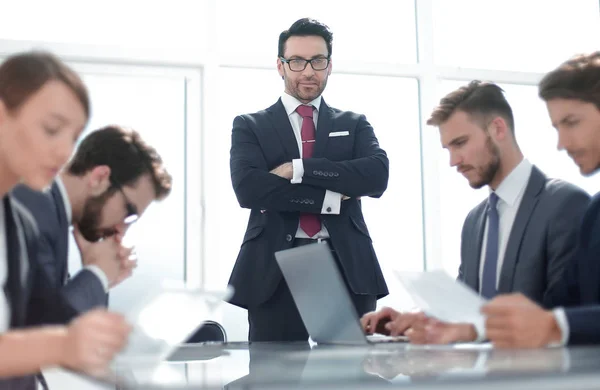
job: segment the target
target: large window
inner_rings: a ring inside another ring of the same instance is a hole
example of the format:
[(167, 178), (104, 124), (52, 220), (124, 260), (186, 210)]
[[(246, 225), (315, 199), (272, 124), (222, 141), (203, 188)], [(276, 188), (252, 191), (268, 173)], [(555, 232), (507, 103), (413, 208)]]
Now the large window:
[(335, 61), (346, 65), (370, 63), (416, 63), (416, 37), (414, 0), (377, 0), (370, 2), (355, 0), (347, 0), (342, 3), (309, 0), (298, 3), (283, 4), (275, 0), (252, 1), (238, 0), (218, 0), (217, 5), (218, 50), (229, 61), (242, 62), (250, 60), (274, 66), (277, 57), (278, 39), (280, 33), (298, 19), (309, 16), (322, 21), (330, 27), (334, 34), (332, 51)]
[(594, 0), (557, 1), (537, 0), (509, 0), (497, 1), (465, 0), (433, 0), (433, 21), (434, 55), (437, 64), (468, 68), (474, 68), (528, 72), (546, 72), (575, 53), (598, 49), (600, 41), (599, 2)]
[[(600, 46), (600, 6), (598, 0), (452, 0), (308, 1), (284, 4), (273, 0), (175, 0), (168, 2), (133, 0), (109, 0), (96, 4), (71, 0), (44, 2), (25, 0), (2, 3), (3, 21), (0, 25), (0, 57), (32, 47), (50, 49), (74, 64), (83, 74), (92, 95), (93, 113), (90, 130), (111, 122), (134, 127), (160, 151), (174, 177), (173, 193), (163, 204), (153, 204), (127, 237), (137, 245), (140, 265), (134, 276), (111, 294), (111, 305), (121, 311), (132, 305), (144, 290), (165, 279), (213, 288), (224, 288), (239, 250), (249, 212), (239, 207), (231, 186), (229, 167), (230, 129), (235, 115), (262, 110), (275, 102), (284, 88), (275, 68), (279, 33), (300, 17), (313, 16), (333, 28), (333, 72), (323, 98), (334, 107), (366, 114), (390, 160), (390, 187), (381, 199), (364, 199), (363, 210), (379, 258), (392, 295), (379, 303), (403, 308), (411, 305), (391, 271), (442, 268), (455, 275), (460, 259), (460, 230), (467, 212), (487, 195), (486, 190), (473, 191), (463, 177), (448, 167), (448, 157), (439, 144), (437, 129), (423, 125), (431, 110), (445, 93), (475, 78), (500, 82), (515, 112), (517, 138), (525, 155), (548, 175), (570, 181), (593, 193), (599, 187), (599, 178), (583, 178), (566, 155), (556, 151), (556, 133), (549, 123), (544, 105), (536, 96), (536, 85), (542, 74), (577, 52), (598, 50)], [(245, 339), (247, 332), (246, 312), (227, 304), (218, 320), (223, 323), (231, 340)], [(72, 273), (80, 262), (74, 250)]]
[[(557, 134), (555, 129), (551, 126), (544, 103), (537, 97), (537, 90), (536, 86), (500, 83), (513, 110), (515, 121), (515, 134), (519, 145), (525, 157), (544, 172), (549, 177), (562, 179), (577, 185), (593, 194), (600, 188), (600, 176), (595, 176), (588, 178), (582, 176), (577, 167), (565, 153), (557, 151)], [(453, 168), (449, 167), (448, 153), (440, 147), (441, 195), (440, 217), (442, 229), (443, 266), (452, 275), (457, 275), (460, 258), (460, 241), (462, 225), (469, 211), (490, 194), (487, 187), (477, 190), (472, 189), (465, 178)], [(440, 97), (465, 84), (465, 82), (453, 81), (442, 81), (438, 89)], [(438, 133), (436, 128), (431, 128), (427, 130)]]
[[(210, 2), (203, 0), (172, 0), (168, 3), (154, 0), (105, 0), (101, 2), (84, 2), (76, 0), (56, 0), (50, 1), (23, 0), (19, 1), (1, 1), (3, 19), (0, 28), (0, 37), (7, 39), (75, 44), (83, 44), (97, 53), (107, 53), (107, 46), (113, 47), (108, 58), (117, 55), (128, 55), (126, 48), (148, 48), (162, 52), (176, 48), (205, 52), (207, 47), (208, 6)], [(63, 50), (69, 51), (76, 57), (80, 57), (81, 52), (74, 52), (66, 45)]]
[[(164, 280), (184, 282), (186, 249), (185, 228), (185, 178), (186, 152), (185, 146), (186, 134), (186, 75), (182, 72), (166, 72), (160, 69), (125, 67), (104, 67), (74, 64), (82, 75), (90, 93), (92, 104), (92, 117), (84, 134), (110, 124), (117, 124), (133, 128), (139, 132), (145, 141), (157, 149), (173, 178), (173, 189), (168, 198), (161, 202), (151, 204), (140, 220), (131, 227), (126, 236), (128, 243), (135, 245), (139, 261), (134, 277), (126, 281), (111, 292), (110, 306), (120, 312), (131, 308), (143, 295), (149, 286), (157, 285)], [(71, 274), (81, 267), (79, 252), (71, 236), (69, 263)]]

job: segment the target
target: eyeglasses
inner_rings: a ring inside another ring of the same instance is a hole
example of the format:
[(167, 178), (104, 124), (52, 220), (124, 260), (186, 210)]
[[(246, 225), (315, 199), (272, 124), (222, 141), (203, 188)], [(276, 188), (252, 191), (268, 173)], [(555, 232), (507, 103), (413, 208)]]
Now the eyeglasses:
[(310, 63), (313, 70), (317, 71), (321, 71), (327, 69), (330, 59), (325, 57), (321, 57), (315, 58), (308, 60), (302, 58), (298, 58), (286, 59), (284, 57), (280, 57), (280, 59), (283, 63), (287, 63), (291, 71), (298, 72), (304, 71), (308, 63)]
[(138, 212), (137, 208), (128, 198), (123, 190), (122, 186), (117, 184), (113, 182), (113, 187), (117, 189), (122, 195), (125, 201), (126, 216), (123, 222), (128, 225), (133, 223), (137, 221), (138, 217)]

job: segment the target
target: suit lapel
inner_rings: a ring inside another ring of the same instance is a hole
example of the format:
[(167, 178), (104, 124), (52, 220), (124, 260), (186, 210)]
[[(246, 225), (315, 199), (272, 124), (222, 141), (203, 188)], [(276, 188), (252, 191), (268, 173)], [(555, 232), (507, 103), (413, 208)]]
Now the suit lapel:
[(299, 150), (297, 140), (282, 102), (280, 98), (275, 104), (267, 109), (268, 114), (273, 126), (272, 129), (274, 136), (279, 138), (291, 160), (300, 158)]
[(16, 327), (23, 324), (24, 320), (25, 299), (22, 278), (23, 264), (21, 264), (22, 260), (22, 250), (18, 234), (18, 229), (11, 205), (9, 196), (5, 196), (3, 203), (5, 214), (6, 253), (7, 265), (7, 280), (5, 286), (5, 292), (8, 299), (11, 310), (11, 327)]
[(487, 200), (484, 205), (476, 216), (474, 223), (475, 223), (474, 230), (476, 233), (476, 240), (472, 241), (471, 247), (465, 255), (470, 257), (469, 259), (465, 259), (465, 282), (477, 291), (479, 291), (479, 272), (484, 231), (487, 213)]
[[(57, 251), (57, 258), (63, 262), (60, 265), (59, 273), (60, 283), (66, 282), (68, 278), (68, 251), (69, 241), (68, 232), (71, 221), (69, 221), (63, 197), (60, 189), (55, 179), (52, 185), (50, 193), (56, 208), (56, 212), (59, 223), (59, 230), (58, 235), (60, 240), (56, 249)], [(66, 235), (62, 233), (67, 232)]]
[(329, 107), (322, 98), (321, 103), (319, 110), (318, 119), (316, 130), (316, 141), (315, 148), (313, 153), (313, 157), (324, 157), (327, 144), (329, 138), (329, 134), (333, 127), (333, 113), (330, 107)]
[(518, 258), (519, 251), (524, 237), (524, 233), (534, 210), (539, 199), (539, 196), (545, 185), (546, 177), (539, 169), (534, 166), (514, 221), (510, 233), (501, 270), (500, 278), (498, 288), (498, 293), (504, 293), (512, 291), (514, 280), (514, 274)]
[(56, 181), (54, 181), (51, 187), (51, 194), (53, 199), (56, 206), (57, 216), (61, 226), (70, 225), (70, 221), (67, 221), (66, 205), (64, 203), (63, 197), (60, 189)]

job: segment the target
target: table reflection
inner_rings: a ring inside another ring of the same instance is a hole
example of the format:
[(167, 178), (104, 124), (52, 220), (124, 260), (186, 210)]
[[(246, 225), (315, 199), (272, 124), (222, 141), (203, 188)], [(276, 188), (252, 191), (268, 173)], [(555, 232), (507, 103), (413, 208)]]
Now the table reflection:
[[(512, 378), (538, 377), (542, 374), (558, 374), (572, 371), (573, 350), (561, 348), (554, 348), (531, 350), (495, 350), (485, 345), (428, 346), (422, 347), (403, 344), (386, 344), (368, 347), (351, 347), (310, 345), (306, 343), (279, 344), (275, 343), (233, 344), (183, 347), (166, 362), (155, 369), (149, 370), (139, 367), (123, 367), (119, 372), (120, 388), (214, 388), (241, 389), (306, 386), (386, 388), (392, 386), (408, 386), (426, 383), (477, 383), (482, 380)], [(600, 360), (600, 349), (576, 350), (577, 366), (594, 371)]]

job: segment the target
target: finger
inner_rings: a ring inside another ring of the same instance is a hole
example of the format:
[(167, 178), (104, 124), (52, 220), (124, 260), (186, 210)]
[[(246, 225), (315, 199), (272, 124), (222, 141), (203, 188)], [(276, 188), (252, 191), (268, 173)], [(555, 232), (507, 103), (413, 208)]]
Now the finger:
[(74, 224), (73, 227), (73, 235), (76, 243), (78, 247), (82, 252), (92, 244), (84, 238), (80, 231), (78, 227), (78, 225)]
[(415, 315), (411, 314), (402, 314), (394, 321), (394, 325), (395, 331), (399, 334), (401, 334), (419, 321), (419, 317)]
[(137, 260), (138, 256), (136, 251), (135, 248), (136, 247), (133, 247), (129, 256), (128, 255), (129, 260)]
[(126, 269), (121, 271), (118, 277), (118, 283), (119, 283), (131, 277), (133, 273), (133, 270), (131, 269)]
[(426, 342), (425, 337), (425, 333), (416, 329), (410, 328), (405, 333), (405, 334), (408, 338), (410, 343), (417, 344), (425, 344)]
[(411, 327), (409, 326), (405, 326), (405, 324), (397, 320), (393, 321), (391, 321), (386, 324), (385, 327), (389, 332), (391, 336), (399, 336), (405, 334), (405, 332)]
[(122, 246), (121, 245), (118, 251), (118, 256), (122, 258), (129, 258), (133, 250), (133, 248), (129, 248)]
[(488, 329), (492, 330), (497, 329), (509, 329), (513, 328), (513, 321), (511, 321), (512, 316), (506, 315), (499, 316), (491, 316), (486, 318), (485, 323), (486, 330)]
[(429, 325), (426, 329), (426, 337), (430, 343), (442, 344), (446, 344), (458, 341), (459, 329), (457, 325), (451, 324), (441, 324), (436, 325)]
[(487, 330), (486, 328), (486, 335), (489, 340), (495, 342), (506, 342), (512, 339), (511, 335), (511, 331), (504, 329), (493, 329)]
[(515, 305), (512, 305), (501, 302), (497, 303), (491, 303), (482, 307), (481, 311), (484, 315), (491, 316), (501, 316), (509, 314), (516, 309)]
[(122, 314), (106, 310), (106, 309), (99, 308), (88, 312), (81, 318), (85, 318), (90, 319), (92, 323), (96, 323), (100, 324), (104, 326), (121, 326), (126, 325), (125, 317)]
[(93, 348), (104, 351), (108, 354), (112, 355), (117, 352), (121, 350), (125, 344), (127, 340), (128, 333), (123, 330), (119, 331), (113, 331), (107, 332), (99, 332), (94, 335), (94, 341), (89, 343)]
[(136, 260), (126, 260), (125, 268), (131, 271), (136, 268), (137, 268), (138, 264), (138, 261)]
[(383, 316), (388, 316), (390, 317), (396, 314), (400, 314), (399, 312), (389, 307), (383, 307), (378, 313)]
[(495, 298), (486, 305), (485, 304), (484, 309), (487, 307), (495, 308), (496, 307), (513, 307), (511, 306), (526, 304), (530, 302), (524, 295), (518, 293), (516, 294), (509, 294), (501, 295)]
[(362, 326), (363, 330), (367, 330), (369, 327), (370, 323), (369, 319), (372, 315), (372, 312), (369, 312), (361, 317), (360, 320), (361, 328)]

